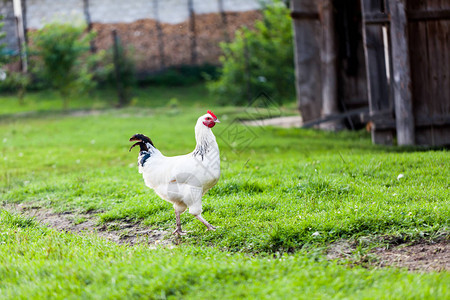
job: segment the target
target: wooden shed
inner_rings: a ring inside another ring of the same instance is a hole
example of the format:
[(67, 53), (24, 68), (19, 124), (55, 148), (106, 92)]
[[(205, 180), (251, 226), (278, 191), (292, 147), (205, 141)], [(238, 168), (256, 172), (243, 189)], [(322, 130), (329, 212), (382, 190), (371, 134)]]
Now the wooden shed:
[(368, 122), (373, 142), (379, 144), (393, 144), (396, 139), (398, 145), (450, 145), (450, 0), (291, 0), (291, 6), (295, 32), (297, 91), (299, 107), (307, 126), (317, 125), (327, 128), (338, 128), (344, 126), (357, 128)]

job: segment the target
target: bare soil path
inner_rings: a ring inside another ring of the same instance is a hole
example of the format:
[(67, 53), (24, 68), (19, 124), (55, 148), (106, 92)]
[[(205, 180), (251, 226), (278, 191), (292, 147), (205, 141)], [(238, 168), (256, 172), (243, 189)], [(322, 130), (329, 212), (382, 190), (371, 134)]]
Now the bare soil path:
[(438, 240), (428, 241), (422, 241), (414, 243), (405, 243), (394, 246), (388, 244), (387, 246), (374, 248), (366, 253), (355, 255), (357, 243), (344, 240), (331, 244), (327, 251), (327, 258), (331, 260), (348, 259), (358, 264), (367, 265), (377, 267), (395, 267), (406, 268), (411, 271), (420, 271), (424, 272), (437, 271), (450, 271), (450, 240), (448, 234), (437, 239)]
[(40, 207), (34, 204), (16, 204), (3, 207), (8, 211), (29, 217), (34, 218), (37, 222), (49, 227), (62, 231), (78, 234), (94, 234), (120, 244), (126, 244), (130, 245), (141, 244), (146, 244), (151, 247), (162, 246), (172, 246), (178, 243), (176, 240), (168, 231), (150, 229), (144, 226), (139, 222), (126, 221), (116, 222), (111, 222), (107, 224), (99, 224), (94, 213), (83, 213), (69, 212), (59, 213), (55, 212), (50, 209)]
[[(34, 204), (7, 204), (2, 207), (11, 212), (34, 218), (37, 222), (58, 230), (79, 234), (94, 234), (117, 243), (130, 245), (141, 244), (147, 244), (151, 249), (157, 246), (172, 247), (180, 243), (180, 239), (172, 235), (169, 231), (149, 229), (138, 222), (124, 221), (105, 224), (98, 224), (95, 213), (80, 213), (72, 212), (58, 213), (46, 208), (40, 207)], [(435, 241), (425, 241), (411, 245), (405, 244), (383, 248), (375, 248), (365, 255), (371, 259), (362, 258), (361, 263), (375, 267), (385, 267), (389, 266), (405, 268), (411, 271), (420, 271), (424, 272), (435, 271), (450, 271), (450, 238), (448, 234)], [(327, 258), (331, 260), (353, 260), (356, 247), (356, 243), (343, 240), (330, 245), (327, 252)]]
[(242, 124), (249, 126), (270, 126), (286, 128), (300, 128), (303, 124), (302, 117), (300, 116), (288, 116), (284, 117), (281, 117), (257, 120), (243, 121)]

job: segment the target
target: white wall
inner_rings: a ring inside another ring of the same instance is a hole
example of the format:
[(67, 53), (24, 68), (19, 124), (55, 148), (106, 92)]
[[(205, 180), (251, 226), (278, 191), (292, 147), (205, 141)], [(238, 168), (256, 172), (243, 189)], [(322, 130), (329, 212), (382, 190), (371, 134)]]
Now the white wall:
[(42, 28), (47, 23), (57, 21), (61, 21), (80, 22), (84, 20), (83, 7), (83, 0), (26, 0), (26, 8), (27, 28), (31, 28), (35, 29)]
[[(172, 24), (180, 23), (185, 21), (189, 18), (188, 1), (186, 0), (159, 0), (159, 8), (158, 12), (159, 14), (160, 22)], [(208, 1), (216, 1), (214, 0), (205, 0)]]
[(89, 0), (89, 10), (92, 22), (103, 23), (129, 23), (141, 19), (154, 18), (153, 4), (153, 0), (130, 0), (126, 1), (122, 0)]
[[(155, 0), (89, 0), (89, 10), (92, 22), (103, 23), (130, 23), (140, 19), (155, 19), (156, 15), (155, 9)], [(27, 27), (37, 29), (42, 28), (46, 23), (54, 21), (60, 21), (79, 22), (84, 20), (83, 0), (26, 0), (27, 17)], [(160, 21), (164, 23), (175, 24), (186, 21), (189, 17), (188, 0), (158, 0), (158, 11)], [(261, 9), (260, 0), (223, 0), (224, 11), (237, 11), (241, 12), (244, 11)], [(193, 0), (194, 11), (198, 14), (211, 13), (219, 13), (219, 0)]]

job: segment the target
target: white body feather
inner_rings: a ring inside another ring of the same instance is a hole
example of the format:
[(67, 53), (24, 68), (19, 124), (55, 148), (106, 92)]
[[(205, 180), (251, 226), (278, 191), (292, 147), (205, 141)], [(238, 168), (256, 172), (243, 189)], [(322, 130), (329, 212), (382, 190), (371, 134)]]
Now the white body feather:
[[(179, 156), (169, 157), (164, 156), (159, 150), (153, 147), (149, 151), (151, 155), (145, 162), (144, 165), (139, 167), (139, 172), (142, 173), (146, 185), (151, 188), (163, 199), (173, 204), (175, 211), (182, 213), (188, 208), (190, 213), (194, 215), (200, 215), (202, 211), (202, 196), (211, 188), (216, 184), (220, 176), (220, 155), (218, 145), (215, 137), (211, 129), (204, 125), (199, 118), (195, 127), (195, 132), (197, 145), (194, 151), (188, 154)], [(138, 162), (143, 157), (139, 156)]]

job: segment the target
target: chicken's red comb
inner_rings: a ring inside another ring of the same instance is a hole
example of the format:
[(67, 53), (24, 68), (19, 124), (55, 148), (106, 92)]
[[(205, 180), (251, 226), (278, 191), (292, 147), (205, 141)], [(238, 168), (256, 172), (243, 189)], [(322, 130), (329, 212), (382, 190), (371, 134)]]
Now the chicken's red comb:
[(214, 119), (218, 119), (217, 118), (215, 114), (209, 110), (206, 112), (211, 115)]

